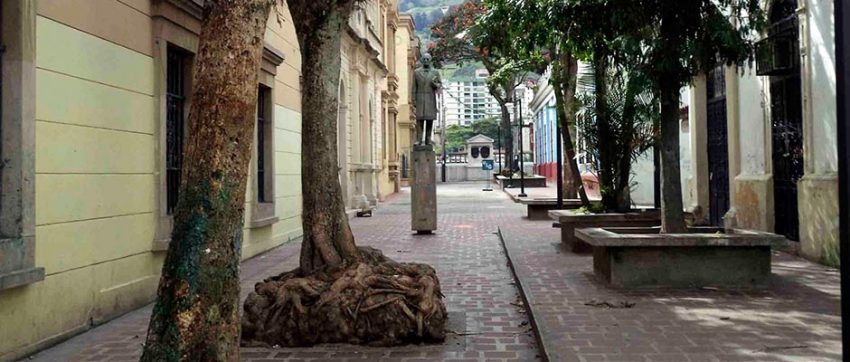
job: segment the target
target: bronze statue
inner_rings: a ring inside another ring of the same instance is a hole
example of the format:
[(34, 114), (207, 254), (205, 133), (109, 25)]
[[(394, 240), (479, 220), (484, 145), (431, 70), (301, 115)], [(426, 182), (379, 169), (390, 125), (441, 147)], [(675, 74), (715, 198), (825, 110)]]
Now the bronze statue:
[(416, 114), (417, 126), (417, 144), (431, 145), (431, 135), (434, 121), (437, 117), (437, 111), (436, 93), (441, 87), (441, 81), (439, 72), (432, 67), (430, 55), (426, 54), (421, 58), (420, 65), (414, 73), (412, 96), (413, 96)]

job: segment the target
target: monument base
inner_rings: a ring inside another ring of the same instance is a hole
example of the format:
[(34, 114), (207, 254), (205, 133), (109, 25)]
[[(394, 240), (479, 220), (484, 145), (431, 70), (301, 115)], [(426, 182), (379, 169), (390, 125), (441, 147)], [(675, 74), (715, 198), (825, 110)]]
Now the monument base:
[(437, 229), (436, 179), (436, 160), (433, 145), (417, 145), (413, 147), (412, 156), (411, 212), (412, 216), (412, 230), (416, 231), (420, 234), (428, 234)]

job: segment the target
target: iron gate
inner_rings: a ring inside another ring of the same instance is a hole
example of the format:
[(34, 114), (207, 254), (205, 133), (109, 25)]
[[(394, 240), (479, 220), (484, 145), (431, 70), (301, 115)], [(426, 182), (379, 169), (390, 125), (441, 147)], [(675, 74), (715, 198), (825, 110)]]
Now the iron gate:
[(709, 174), (709, 220), (712, 225), (718, 226), (722, 225), (723, 217), (730, 207), (729, 188), (729, 178), (728, 155), (726, 95), (725, 90), (725, 78), (723, 66), (719, 66), (710, 72), (707, 77), (707, 143)]
[(764, 65), (759, 68), (759, 75), (769, 75), (771, 105), (772, 153), (774, 191), (775, 231), (791, 240), (799, 241), (799, 220), (797, 190), (797, 183), (804, 173), (801, 80), (799, 60), (799, 28), (796, 13), (797, 3), (793, 0), (781, 0), (776, 3), (770, 15), (771, 25), (767, 37), (763, 42), (766, 50), (758, 55), (764, 58), (758, 62)]

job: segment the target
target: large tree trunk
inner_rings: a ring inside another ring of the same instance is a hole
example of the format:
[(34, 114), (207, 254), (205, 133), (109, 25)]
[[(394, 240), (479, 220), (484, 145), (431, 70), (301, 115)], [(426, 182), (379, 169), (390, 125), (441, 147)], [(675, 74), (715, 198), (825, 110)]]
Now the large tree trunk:
[(661, 231), (665, 233), (674, 233), (686, 231), (683, 209), (680, 168), (679, 141), (679, 85), (675, 80), (675, 76), (662, 76), (659, 80), (659, 89), (661, 101), (661, 117), (660, 128), (661, 140), (660, 144), (662, 192), (662, 220)]
[(577, 83), (578, 62), (576, 58), (569, 54), (560, 54), (553, 64), (553, 74), (552, 81), (556, 102), (556, 112), (566, 160), (568, 167), (564, 170), (566, 198), (574, 198), (577, 194), (584, 207), (589, 207), (590, 203), (585, 190), (575, 155), (575, 149), (570, 128), (570, 124), (575, 116), (574, 108)]
[(304, 233), (300, 261), (301, 270), (305, 275), (326, 266), (337, 266), (343, 262), (356, 260), (359, 256), (348, 222), (338, 176), (337, 128), (338, 114), (338, 96), (341, 61), (340, 49), (342, 28), (346, 24), (354, 1), (348, 0), (328, 10), (324, 19), (314, 19), (320, 15), (310, 13), (316, 10), (307, 5), (309, 1), (297, 2), (290, 1), (290, 9), (299, 39), (302, 57), (302, 174), (302, 191), (303, 203), (302, 222)]
[(357, 248), (346, 217), (337, 174), (337, 117), (341, 35), (353, 7), (354, 0), (290, 0), (288, 4), (298, 36), (302, 57), (302, 177), (304, 235), (299, 268), (258, 283), (246, 300), (243, 321), (243, 344), (270, 346), (305, 346), (320, 343), (360, 343), (378, 345), (393, 345), (412, 342), (444, 340), (447, 315), (435, 269), (427, 265), (395, 262), (385, 257), (377, 249)]
[(193, 84), (193, 100), (189, 114), (189, 131), (184, 153), (185, 165), (174, 220), (174, 229), (165, 262), (142, 356), (142, 361), (215, 361), (238, 360), (240, 327), (239, 308), (239, 273), (246, 181), (253, 140), (257, 94), (257, 73), (260, 66), (264, 32), (271, 6), (269, 0), (238, 0), (224, 1), (208, 0), (202, 25)]

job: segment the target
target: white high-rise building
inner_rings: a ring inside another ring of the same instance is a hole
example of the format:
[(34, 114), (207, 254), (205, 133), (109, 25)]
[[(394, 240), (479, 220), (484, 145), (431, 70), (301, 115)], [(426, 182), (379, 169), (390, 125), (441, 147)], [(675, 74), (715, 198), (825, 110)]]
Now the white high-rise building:
[(499, 106), (497, 102), (489, 92), (486, 83), (486, 79), (488, 75), (487, 71), (483, 69), (478, 69), (474, 78), (455, 81), (446, 82), (440, 95), (438, 100), (442, 107), (442, 116), (445, 117), (445, 124), (447, 127), (453, 125), (467, 126), (472, 124), (476, 120), (492, 117), (499, 117), (500, 113)]

